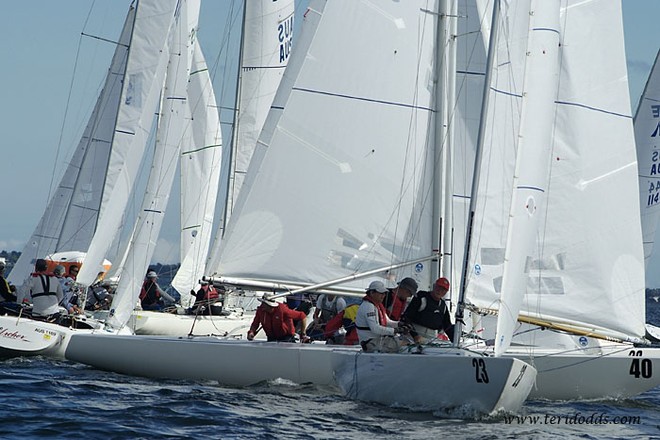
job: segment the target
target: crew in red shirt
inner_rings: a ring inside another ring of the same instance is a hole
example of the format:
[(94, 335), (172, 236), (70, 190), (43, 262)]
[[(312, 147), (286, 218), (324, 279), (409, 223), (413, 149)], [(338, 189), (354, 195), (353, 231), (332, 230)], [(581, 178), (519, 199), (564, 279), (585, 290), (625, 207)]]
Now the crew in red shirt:
[(296, 342), (295, 335), (296, 326), (294, 320), (301, 320), (301, 336), (302, 342), (306, 342), (307, 338), (305, 332), (307, 325), (306, 320), (307, 316), (304, 312), (292, 310), (285, 304), (276, 302), (272, 293), (267, 293), (259, 300), (263, 303), (257, 308), (255, 316), (247, 335), (247, 340), (253, 340), (260, 327), (265, 331), (268, 341), (291, 342)]

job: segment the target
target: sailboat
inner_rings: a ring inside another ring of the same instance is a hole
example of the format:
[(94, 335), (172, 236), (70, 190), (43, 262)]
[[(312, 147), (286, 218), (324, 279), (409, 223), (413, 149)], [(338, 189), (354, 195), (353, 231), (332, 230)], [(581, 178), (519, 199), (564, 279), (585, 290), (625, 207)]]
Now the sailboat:
[[(435, 43), (438, 14), (436, 1), (370, 3), (314, 0), (310, 5), (297, 44), (263, 129), (222, 241), (215, 281), (280, 292), (337, 291), (363, 296), (366, 276), (389, 276), (387, 269), (414, 274), (421, 284), (429, 285), (434, 274), (428, 261), (437, 257), (430, 239), (432, 216), (427, 202), (435, 169), (434, 152)], [(279, 377), (299, 382), (336, 385), (352, 398), (427, 409), (443, 409), (466, 406), (480, 413), (519, 409), (534, 383), (535, 369), (514, 358), (489, 357), (457, 347), (413, 353), (365, 355), (358, 348), (340, 349), (325, 345), (234, 341), (212, 338), (135, 337), (79, 335), (68, 346), (66, 358), (107, 370), (150, 377), (213, 379), (225, 384), (243, 386)], [(443, 370), (444, 376), (433, 374), (423, 388), (385, 396), (370, 394), (378, 386), (378, 373), (388, 378), (395, 372)], [(364, 361), (377, 375), (347, 374), (351, 367)], [(345, 66), (362, 66), (346, 75)], [(186, 368), (192, 358), (199, 368)], [(352, 394), (351, 389), (362, 389), (367, 394)]]
[[(126, 193), (125, 185), (136, 177), (126, 168), (133, 168), (131, 161), (137, 161), (133, 155), (144, 151), (148, 130), (143, 126), (150, 126), (159, 94), (159, 79), (163, 79), (165, 63), (162, 59), (162, 50), (175, 15), (176, 1), (143, 1), (130, 8), (102, 91), (74, 156), (34, 233), (11, 275), (16, 279), (31, 265), (30, 259), (56, 252), (85, 249), (102, 230), (107, 235), (118, 228), (102, 224), (104, 218), (121, 218), (123, 200), (117, 193)], [(25, 318), (20, 312), (18, 316), (0, 316), (0, 324), (4, 337), (0, 339), (4, 353), (8, 355), (45, 355), (62, 358), (72, 335), (89, 331), (100, 324), (85, 325), (86, 329), (78, 328), (77, 322), (88, 321), (85, 317), (73, 318), (73, 324), (62, 325)], [(90, 284), (95, 278), (104, 260), (102, 252), (97, 252), (98, 258), (88, 261), (89, 253), (79, 275)]]
[[(653, 365), (660, 362), (660, 351), (645, 340), (644, 250), (642, 246), (636, 170), (637, 166), (624, 53), (621, 5), (616, 2), (577, 3), (562, 1), (562, 25), (561, 70), (553, 115), (552, 160), (545, 172), (549, 177), (546, 208), (541, 207), (543, 220), (536, 236), (531, 238), (535, 246), (525, 262), (524, 297), (511, 347), (504, 353), (533, 364), (539, 372), (529, 398), (568, 400), (630, 397), (660, 385), (660, 378), (653, 375)], [(507, 313), (498, 303), (505, 290), (507, 233), (511, 188), (514, 182), (505, 178), (517, 162), (503, 147), (500, 154), (492, 156), (480, 172), (490, 177), (489, 191), (480, 202), (480, 210), (502, 214), (475, 229), (478, 245), (469, 266), (471, 275), (467, 296), (475, 313)], [(473, 331), (485, 339), (471, 347), (493, 353), (494, 323), (487, 316), (475, 321)], [(509, 81), (505, 78), (494, 92), (511, 97), (518, 94), (507, 93)], [(653, 216), (650, 209), (642, 209), (642, 226)], [(646, 116), (652, 115), (648, 101), (639, 108)], [(647, 140), (652, 131), (636, 122), (636, 129), (642, 129)], [(649, 173), (647, 161), (640, 178)], [(642, 208), (649, 198), (644, 196)]]

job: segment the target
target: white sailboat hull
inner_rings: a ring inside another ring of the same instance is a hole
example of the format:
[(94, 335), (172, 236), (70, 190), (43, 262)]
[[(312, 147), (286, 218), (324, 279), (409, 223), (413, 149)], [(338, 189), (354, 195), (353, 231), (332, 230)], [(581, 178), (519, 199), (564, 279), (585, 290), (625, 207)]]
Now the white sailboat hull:
[(62, 326), (54, 323), (45, 322), (9, 315), (2, 315), (0, 319), (0, 359), (4, 359), (22, 356), (35, 356), (40, 355), (64, 360), (64, 353), (72, 335), (79, 333), (91, 333), (93, 329), (79, 329)]
[(227, 315), (213, 316), (206, 315), (202, 316), (172, 314), (152, 311), (134, 311), (128, 325), (134, 326), (134, 330), (137, 335), (159, 335), (174, 336), (201, 335), (228, 336), (239, 338), (245, 337), (255, 315), (233, 312)]
[[(499, 410), (518, 411), (533, 385), (536, 374), (534, 368), (516, 359), (506, 358), (490, 358), (460, 350), (447, 349), (430, 355), (396, 354), (366, 354), (358, 347), (335, 347), (322, 344), (271, 343), (259, 341), (252, 342), (211, 337), (177, 338), (158, 336), (124, 336), (101, 334), (77, 334), (72, 337), (65, 354), (66, 359), (86, 364), (100, 369), (129, 375), (164, 379), (213, 380), (229, 386), (247, 386), (270, 380), (285, 379), (297, 383), (311, 383), (322, 386), (339, 386), (349, 397), (388, 404), (398, 404), (425, 409), (444, 409), (462, 407), (477, 413), (489, 413)], [(415, 371), (415, 377), (433, 377), (433, 382), (410, 393), (410, 384), (400, 380), (401, 371)], [(354, 378), (360, 379), (359, 387), (354, 386)], [(357, 395), (351, 394), (354, 389), (360, 389)]]
[(452, 348), (426, 349), (425, 354), (391, 354), (354, 352), (338, 350), (333, 354), (333, 366), (335, 370), (337, 384), (348, 397), (358, 400), (406, 407), (417, 410), (447, 410), (454, 414), (489, 414), (499, 411), (516, 412), (521, 408), (534, 383), (536, 372), (533, 367), (517, 359), (486, 357), (464, 350)]
[(530, 393), (529, 398), (555, 400), (613, 399), (633, 397), (660, 385), (660, 374), (656, 373), (660, 366), (660, 348), (651, 348), (635, 347), (629, 344), (615, 344), (602, 348), (598, 354), (590, 354), (583, 351), (562, 353), (554, 351), (535, 350), (531, 356), (529, 350), (523, 351), (509, 350), (504, 356), (517, 358), (534, 366), (538, 372), (535, 384)]
[[(535, 386), (530, 393), (530, 399), (569, 400), (625, 398), (637, 395), (660, 385), (660, 348), (636, 347), (630, 343), (616, 343), (594, 338), (541, 329), (530, 324), (520, 324), (513, 344), (503, 356), (517, 358), (534, 366), (538, 372)], [(483, 340), (474, 340), (468, 347), (472, 350), (489, 353), (493, 350), (492, 344), (487, 346)], [(492, 323), (484, 320), (486, 329), (492, 327)], [(494, 334), (483, 335), (492, 340)]]
[(222, 339), (211, 337), (180, 338), (152, 336), (123, 336), (94, 334), (96, 335), (74, 335), (66, 351), (66, 358), (101, 369), (129, 375), (156, 378), (199, 380), (214, 380), (226, 385), (245, 386), (280, 378), (299, 383), (313, 383), (319, 385), (333, 385), (333, 374), (331, 363), (332, 348), (323, 344), (270, 343), (259, 341), (245, 341)]

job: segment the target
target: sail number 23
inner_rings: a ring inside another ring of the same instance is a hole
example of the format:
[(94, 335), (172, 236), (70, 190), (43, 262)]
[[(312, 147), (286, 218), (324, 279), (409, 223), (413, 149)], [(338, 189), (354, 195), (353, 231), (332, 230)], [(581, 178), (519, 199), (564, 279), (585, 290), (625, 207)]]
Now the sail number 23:
[(480, 358), (472, 359), (472, 363), (475, 368), (476, 383), (488, 383), (489, 379), (488, 374), (486, 370), (486, 365), (484, 360)]
[(636, 378), (652, 378), (652, 361), (649, 359), (642, 358), (643, 354), (642, 350), (631, 350), (628, 355), (633, 358), (629, 370), (629, 374), (634, 376)]

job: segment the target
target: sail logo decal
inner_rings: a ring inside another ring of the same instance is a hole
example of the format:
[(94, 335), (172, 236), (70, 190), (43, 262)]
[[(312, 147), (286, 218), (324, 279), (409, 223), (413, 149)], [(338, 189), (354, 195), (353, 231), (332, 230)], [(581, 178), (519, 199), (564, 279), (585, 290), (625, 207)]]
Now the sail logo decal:
[(279, 22), (277, 30), (278, 31), (279, 53), (279, 63), (286, 63), (290, 54), (291, 50), (293, 37), (294, 19), (294, 15), (293, 14)]
[(423, 271), (424, 267), (425, 266), (421, 263), (417, 263), (415, 266), (415, 272), (419, 273)]
[(20, 340), (22, 341), (29, 342), (29, 340), (26, 336), (21, 333), (17, 331), (8, 331), (10, 330), (3, 327), (0, 327), (0, 337), (13, 340)]

